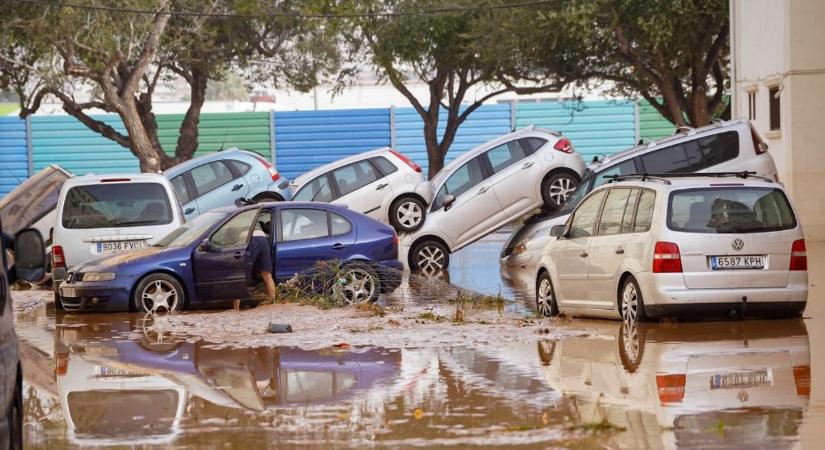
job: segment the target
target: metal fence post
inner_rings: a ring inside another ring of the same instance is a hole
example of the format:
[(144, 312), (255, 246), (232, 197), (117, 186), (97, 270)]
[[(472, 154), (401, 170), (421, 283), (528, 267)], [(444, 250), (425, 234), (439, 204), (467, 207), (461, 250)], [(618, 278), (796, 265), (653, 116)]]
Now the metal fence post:
[(275, 111), (271, 109), (269, 111), (269, 134), (271, 159), (271, 163), (277, 168), (276, 159), (276, 151), (275, 128)]
[(25, 120), (26, 147), (27, 149), (27, 172), (29, 178), (33, 175), (33, 167), (34, 163), (33, 158), (32, 133), (31, 119), (31, 115), (28, 115)]
[(389, 108), (390, 118), (390, 147), (396, 150), (397, 138), (396, 130), (395, 115), (395, 107), (394, 105)]
[(638, 99), (634, 103), (634, 128), (635, 138), (634, 145), (636, 145), (640, 142), (641, 138), (640, 125), (640, 103)]
[(513, 100), (509, 102), (510, 104), (510, 127), (511, 131), (515, 131), (516, 126), (517, 122), (517, 104), (518, 100)]

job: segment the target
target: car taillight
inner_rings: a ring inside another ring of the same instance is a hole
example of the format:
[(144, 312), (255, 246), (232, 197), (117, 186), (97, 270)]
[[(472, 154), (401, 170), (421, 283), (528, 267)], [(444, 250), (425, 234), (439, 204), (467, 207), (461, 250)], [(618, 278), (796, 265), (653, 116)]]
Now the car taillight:
[(64, 252), (61, 246), (56, 245), (52, 247), (52, 269), (59, 268), (65, 268), (65, 257)]
[(262, 157), (255, 155), (256, 159), (263, 164), (269, 173), (272, 179), (272, 181), (276, 181), (280, 179), (280, 175), (275, 169), (271, 163)]
[(791, 251), (790, 266), (790, 271), (803, 271), (807, 270), (807, 260), (805, 240), (801, 239), (793, 242)]
[(751, 135), (755, 153), (758, 155), (768, 152), (768, 146), (761, 138), (755, 128), (751, 124)]
[(68, 366), (69, 354), (64, 352), (57, 352), (56, 356), (55, 373), (56, 376), (64, 376), (67, 372)]
[(682, 266), (679, 247), (675, 243), (659, 241), (655, 245), (653, 260), (652, 271), (655, 273), (682, 273)]
[(421, 174), (422, 170), (420, 166), (403, 154), (394, 150), (389, 150), (392, 154), (402, 161), (415, 171)]
[(668, 374), (666, 375), (656, 375), (656, 382), (658, 394), (661, 403), (681, 403), (685, 395), (686, 374)]
[(553, 149), (566, 153), (573, 153), (574, 149), (569, 139), (565, 137), (562, 137), (554, 144)]
[(793, 372), (797, 396), (810, 397), (811, 373), (809, 364), (804, 366), (793, 366)]

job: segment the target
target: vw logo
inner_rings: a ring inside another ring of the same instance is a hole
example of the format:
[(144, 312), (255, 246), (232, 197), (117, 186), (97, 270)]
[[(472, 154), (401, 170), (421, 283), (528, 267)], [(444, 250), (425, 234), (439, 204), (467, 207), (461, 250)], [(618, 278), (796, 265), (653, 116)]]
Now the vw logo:
[(738, 251), (743, 249), (744, 245), (744, 241), (739, 238), (737, 238), (732, 241), (732, 247), (733, 249)]

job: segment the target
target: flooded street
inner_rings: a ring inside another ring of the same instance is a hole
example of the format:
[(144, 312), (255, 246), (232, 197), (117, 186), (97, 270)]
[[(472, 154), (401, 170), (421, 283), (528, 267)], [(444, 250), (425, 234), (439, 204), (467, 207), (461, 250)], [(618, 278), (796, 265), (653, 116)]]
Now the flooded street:
[[(810, 243), (808, 254), (812, 287), (804, 320), (734, 321), (624, 325), (617, 321), (569, 319), (542, 320), (543, 327), (567, 330), (570, 337), (549, 340), (539, 333), (532, 342), (499, 344), (493, 339), (455, 346), (378, 347), (329, 342), (324, 348), (311, 350), (291, 345), (234, 349), (204, 341), (155, 335), (144, 316), (133, 314), (56, 314), (52, 307), (31, 308), (17, 318), (17, 329), (25, 372), (24, 435), (26, 448), (64, 448), (82, 446), (245, 448), (455, 447), (592, 448), (652, 449), (665, 448), (821, 448), (825, 427), (825, 303), (825, 244)], [(495, 234), (454, 255), (448, 282), (485, 294), (505, 296), (504, 315), (533, 318), (530, 274), (500, 273), (497, 257), (506, 235)], [(404, 292), (387, 303), (427, 302)]]

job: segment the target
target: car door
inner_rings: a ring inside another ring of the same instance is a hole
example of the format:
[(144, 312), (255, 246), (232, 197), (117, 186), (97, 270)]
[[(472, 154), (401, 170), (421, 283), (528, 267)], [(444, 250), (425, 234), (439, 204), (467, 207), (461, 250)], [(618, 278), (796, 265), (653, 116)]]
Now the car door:
[[(484, 155), (479, 155), (454, 171), (439, 188), (431, 207), (432, 215), (428, 220), (432, 220), (438, 224), (445, 236), (449, 237), (451, 250), (457, 249), (482, 236), (484, 232), (493, 227), (497, 214), (501, 207), (492, 188), (485, 165)], [(455, 196), (455, 201), (444, 210), (444, 200), (447, 195)]]
[(362, 160), (333, 170), (331, 174), (338, 194), (336, 199), (333, 203), (343, 205), (353, 211), (361, 213), (386, 222), (386, 214), (381, 214), (381, 207), (384, 196), (393, 196), (392, 186), (369, 160)]
[(189, 172), (198, 195), (196, 201), (199, 214), (220, 207), (233, 205), (236, 199), (247, 196), (249, 191), (248, 184), (244, 178), (236, 175), (224, 161), (213, 161), (194, 168)]
[(198, 248), (193, 251), (193, 269), (195, 276), (196, 289), (200, 300), (208, 302), (215, 301), (222, 301), (245, 298), (249, 295), (247, 287), (247, 275), (252, 263), (249, 244), (259, 210), (254, 208), (239, 213), (227, 221), (211, 234), (208, 248), (203, 249)]
[(593, 303), (595, 307), (610, 309), (615, 303), (618, 283), (617, 274), (626, 255), (629, 223), (631, 224), (640, 189), (622, 188), (612, 188), (608, 192), (601, 214), (597, 230), (591, 240), (587, 251), (589, 298)]
[(585, 199), (569, 219), (564, 236), (553, 243), (550, 256), (557, 273), (558, 279), (555, 289), (562, 306), (581, 307), (590, 306), (587, 281), (588, 273), (588, 249), (591, 238), (596, 229), (600, 212), (606, 193), (603, 189)]
[(183, 211), (185, 220), (190, 220), (199, 215), (194, 186), (192, 185), (191, 178), (185, 173), (174, 177), (170, 181), (175, 191)]
[(538, 180), (541, 175), (542, 166), (531, 151), (532, 147), (528, 147), (526, 140), (520, 139), (504, 143), (485, 152), (492, 173), (490, 181), (493, 190), (501, 206), (497, 219), (498, 223), (508, 222), (524, 211), (531, 208), (539, 202), (537, 186)]
[(343, 215), (320, 208), (298, 207), (279, 208), (277, 216), (275, 271), (277, 281), (283, 281), (313, 268), (318, 261), (346, 260), (356, 251), (354, 247), (356, 236), (354, 225)]

